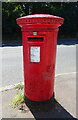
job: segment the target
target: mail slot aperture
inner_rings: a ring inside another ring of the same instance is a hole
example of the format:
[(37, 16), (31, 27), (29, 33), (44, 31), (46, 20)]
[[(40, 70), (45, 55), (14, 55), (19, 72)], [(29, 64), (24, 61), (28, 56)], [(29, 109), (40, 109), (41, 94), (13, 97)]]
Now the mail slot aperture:
[(43, 42), (44, 40), (44, 38), (42, 37), (28, 37), (28, 41), (33, 42)]

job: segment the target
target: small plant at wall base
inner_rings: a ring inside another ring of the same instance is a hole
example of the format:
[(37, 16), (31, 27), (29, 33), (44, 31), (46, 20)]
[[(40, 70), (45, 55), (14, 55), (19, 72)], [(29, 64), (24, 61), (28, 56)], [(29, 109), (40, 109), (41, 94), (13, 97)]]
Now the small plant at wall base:
[(15, 86), (15, 89), (22, 90), (24, 87), (24, 85), (20, 84), (19, 84)]
[(24, 102), (24, 94), (22, 93), (20, 94), (19, 94), (12, 99), (10, 106), (14, 108), (15, 108), (19, 105)]

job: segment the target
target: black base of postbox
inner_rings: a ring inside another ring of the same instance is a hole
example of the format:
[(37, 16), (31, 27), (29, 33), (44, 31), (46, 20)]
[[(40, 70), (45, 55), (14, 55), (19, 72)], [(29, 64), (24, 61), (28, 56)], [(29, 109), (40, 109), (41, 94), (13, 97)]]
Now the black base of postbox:
[(24, 95), (24, 100), (26, 104), (31, 104), (35, 105), (48, 103), (53, 101), (55, 96), (55, 93), (53, 91), (53, 96), (49, 99), (51, 100), (41, 101), (33, 101), (29, 99), (25, 96)]

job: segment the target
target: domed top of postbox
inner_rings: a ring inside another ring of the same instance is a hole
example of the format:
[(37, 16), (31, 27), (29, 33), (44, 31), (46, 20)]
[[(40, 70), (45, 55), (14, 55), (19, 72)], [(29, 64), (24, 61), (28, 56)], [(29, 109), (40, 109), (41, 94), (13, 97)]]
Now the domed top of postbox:
[(26, 25), (36, 24), (40, 25), (39, 24), (41, 25), (42, 24), (54, 25), (58, 27), (59, 25), (60, 27), (62, 23), (63, 25), (64, 19), (62, 18), (57, 16), (46, 14), (35, 14), (33, 15), (29, 15), (22, 17), (16, 19), (17, 23), (20, 27), (22, 27)]

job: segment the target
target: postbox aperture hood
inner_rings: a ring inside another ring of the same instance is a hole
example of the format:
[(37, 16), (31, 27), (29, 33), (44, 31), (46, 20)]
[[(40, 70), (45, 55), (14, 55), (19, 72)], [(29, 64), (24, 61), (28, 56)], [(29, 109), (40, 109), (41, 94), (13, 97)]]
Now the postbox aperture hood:
[(50, 25), (58, 27), (62, 25), (64, 21), (64, 19), (60, 17), (52, 15), (46, 14), (35, 14), (33, 15), (29, 15), (22, 17), (16, 19), (17, 23), (20, 27), (22, 27), (26, 25), (30, 25), (32, 24), (36, 25), (34, 24), (41, 25), (43, 24), (44, 25), (47, 25), (45, 24), (52, 26)]

